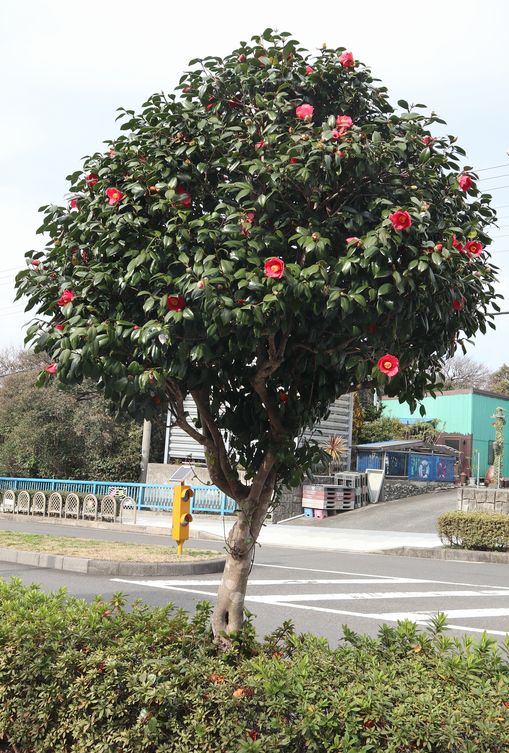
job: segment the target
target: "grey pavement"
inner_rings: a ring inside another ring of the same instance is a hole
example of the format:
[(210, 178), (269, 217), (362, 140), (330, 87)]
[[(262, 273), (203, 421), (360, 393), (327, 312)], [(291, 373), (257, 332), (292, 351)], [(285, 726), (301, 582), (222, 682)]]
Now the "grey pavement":
[[(328, 550), (360, 552), (376, 552), (404, 547), (431, 548), (439, 547), (441, 543), (436, 533), (436, 519), (441, 512), (456, 508), (456, 490), (442, 492), (373, 505), (320, 520), (301, 518), (275, 525), (269, 523), (262, 528), (258, 541), (263, 545), (302, 549), (313, 548)], [(116, 538), (118, 529), (90, 528), (74, 521), (64, 529), (65, 520), (61, 523), (37, 520), (32, 517), (13, 516), (0, 520), (0, 530), (7, 521), (11, 521), (12, 530), (37, 530), (48, 533), (55, 533), (57, 527), (61, 528), (64, 535), (96, 535), (101, 538)], [(191, 529), (192, 543), (199, 537), (223, 542), (234, 523), (235, 518), (195, 514)], [(171, 513), (158, 513), (143, 511), (137, 515), (137, 526), (146, 531), (157, 530), (158, 543), (170, 543)], [(135, 536), (151, 534), (137, 532), (135, 526), (130, 526), (128, 531), (122, 532), (122, 539), (135, 541)], [(159, 532), (168, 530), (168, 538)], [(88, 531), (88, 534), (80, 534), (79, 531)]]
[[(256, 549), (256, 557), (249, 582), (246, 606), (254, 615), (254, 623), (261, 636), (288, 619), (293, 620), (299, 632), (314, 632), (335, 644), (340, 640), (342, 624), (348, 624), (352, 630), (375, 635), (383, 623), (394, 625), (405, 617), (424, 625), (439, 611), (448, 613), (452, 633), (458, 635), (466, 633), (477, 639), (484, 629), (495, 639), (501, 641), (509, 630), (509, 592), (506, 566), (488, 564), (427, 560), (380, 555), (261, 546)], [(137, 598), (152, 606), (172, 603), (191, 612), (197, 603), (204, 600), (214, 603), (219, 575), (164, 578), (115, 578), (32, 568), (24, 565), (0, 562), (0, 576), (7, 578), (15, 575), (26, 583), (38, 583), (43, 590), (53, 590), (65, 586), (71, 594), (91, 600), (99, 593), (107, 597), (119, 591), (125, 594), (129, 602)]]
[[(447, 505), (454, 507), (454, 495), (411, 499), (406, 509), (404, 503), (390, 503), (349, 513), (337, 517), (358, 521), (359, 528), (338, 529), (305, 525), (268, 525), (263, 528), (249, 583), (246, 606), (254, 614), (255, 625), (260, 634), (273, 630), (286, 619), (293, 619), (298, 631), (312, 631), (335, 643), (340, 639), (342, 623), (359, 632), (375, 634), (382, 623), (393, 624), (407, 617), (424, 626), (439, 610), (448, 613), (452, 633), (478, 637), (484, 630), (501, 642), (509, 630), (509, 591), (506, 565), (488, 563), (432, 560), (341, 550), (341, 546), (383, 545), (397, 538), (419, 537), (429, 543), (434, 535), (428, 531), (373, 530), (361, 526), (384, 523), (386, 510), (388, 525), (410, 527), (415, 504), (426, 510), (430, 520)], [(124, 592), (129, 601), (138, 598), (153, 606), (170, 602), (191, 612), (201, 600), (214, 601), (220, 575), (157, 577), (109, 577), (35, 568), (25, 564), (0, 562), (0, 576), (7, 578), (16, 575), (27, 583), (39, 583), (44, 590), (51, 590), (66, 586), (70, 593), (91, 600), (99, 593), (107, 597), (118, 591)], [(59, 534), (99, 539), (170, 544), (169, 516), (152, 516), (155, 531), (168, 524), (168, 535), (138, 531), (67, 526), (26, 518), (4, 518), (0, 520), (0, 529)], [(194, 525), (208, 530), (208, 535), (217, 535), (217, 540), (192, 539), (185, 545), (223, 551), (222, 537), (233, 521), (223, 521), (201, 515)], [(376, 513), (376, 522), (366, 522), (371, 512)], [(409, 523), (402, 519), (408, 510)], [(290, 536), (290, 545), (284, 541)]]
[(351, 511), (347, 511), (323, 520), (304, 518), (300, 518), (290, 523), (294, 525), (311, 525), (317, 528), (328, 528), (345, 530), (364, 529), (384, 530), (419, 533), (436, 533), (436, 521), (441, 513), (457, 509), (457, 501), (458, 489), (413, 496), (377, 504)]

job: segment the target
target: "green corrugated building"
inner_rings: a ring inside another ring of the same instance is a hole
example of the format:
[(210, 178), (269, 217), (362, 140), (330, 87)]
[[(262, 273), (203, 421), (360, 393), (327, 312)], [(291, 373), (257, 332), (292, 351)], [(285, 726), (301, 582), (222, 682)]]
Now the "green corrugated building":
[[(505, 411), (507, 422), (504, 428), (504, 451), (502, 475), (509, 478), (509, 396), (478, 389), (461, 389), (442, 392), (435, 398), (428, 396), (421, 401), (427, 411), (424, 419), (439, 419), (441, 433), (437, 441), (461, 451), (459, 471), (469, 476), (477, 473), (477, 458), (479, 458), (479, 474), (482, 479), (492, 461), (493, 452), (492, 447), (495, 436), (492, 418), (497, 407), (502, 407)], [(384, 407), (384, 415), (398, 418), (407, 423), (417, 419), (419, 412), (412, 414), (407, 403), (400, 404), (396, 398), (386, 398), (382, 400)]]

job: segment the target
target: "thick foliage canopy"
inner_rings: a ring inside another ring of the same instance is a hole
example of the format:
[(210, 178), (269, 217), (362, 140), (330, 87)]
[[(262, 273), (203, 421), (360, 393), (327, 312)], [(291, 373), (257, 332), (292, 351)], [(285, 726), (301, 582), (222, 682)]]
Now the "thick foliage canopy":
[[(29, 328), (28, 338), (52, 354), (60, 381), (71, 384), (87, 376), (99, 381), (109, 398), (135, 415), (148, 417), (190, 392), (201, 397), (200, 416), (210, 415), (215, 428), (229, 432), (229, 460), (255, 474), (269, 450), (277, 459), (278, 478), (292, 483), (311, 457), (305, 446), (296, 453), (293, 442), (303, 428), (324, 415), (335, 397), (362, 385), (385, 384), (387, 392), (412, 402), (439, 380), (440, 358), (454, 351), (455, 343), (486, 329), (488, 304), (494, 299), (494, 268), (486, 262), (487, 227), (494, 219), (487, 195), (479, 194), (469, 167), (460, 167), (461, 150), (452, 136), (436, 137), (430, 129), (442, 120), (400, 100), (398, 113), (390, 106), (385, 88), (372, 78), (370, 70), (340, 49), (322, 49), (313, 60), (289, 35), (268, 31), (224, 58), (195, 59), (180, 81), (177, 94), (154, 94), (140, 112), (122, 111), (122, 135), (110, 142), (108, 152), (92, 154), (71, 178), (69, 206), (45, 206), (42, 231), (50, 236), (45, 252), (30, 253), (28, 269), (18, 274), (18, 290), (43, 317)], [(389, 381), (376, 366), (386, 352), (399, 357), (399, 373)]]

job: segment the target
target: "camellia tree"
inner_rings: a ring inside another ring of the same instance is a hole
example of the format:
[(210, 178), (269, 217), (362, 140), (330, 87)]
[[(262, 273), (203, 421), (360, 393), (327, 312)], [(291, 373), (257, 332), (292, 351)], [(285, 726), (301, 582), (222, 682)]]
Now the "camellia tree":
[[(296, 486), (321, 452), (314, 444), (297, 441), (303, 430), (325, 416), (331, 403), (342, 393), (374, 385), (413, 403), (440, 381), (441, 359), (489, 323), (488, 306), (493, 305), (495, 268), (487, 262), (488, 226), (495, 220), (487, 195), (479, 194), (471, 168), (459, 165), (463, 153), (452, 137), (433, 134), (439, 118), (401, 100), (396, 113), (385, 90), (350, 51), (324, 48), (313, 58), (287, 34), (268, 30), (223, 59), (214, 57), (191, 61), (174, 94), (154, 94), (140, 113), (121, 110), (122, 132), (105, 151), (86, 158), (82, 169), (70, 176), (70, 194), (66, 206), (45, 206), (41, 231), (49, 236), (45, 251), (31, 252), (17, 279), (18, 295), (25, 295), (38, 317), (28, 329), (28, 340), (51, 354), (52, 361), (41, 375), (40, 383), (54, 378), (67, 385), (91, 377), (119, 409), (147, 419), (168, 407), (175, 423), (204, 447), (211, 480), (238, 504), (237, 521), (227, 540), (227, 562), (213, 617), (215, 634), (234, 632), (242, 625), (244, 598), (255, 543), (269, 509), (283, 486)], [(183, 408), (186, 395), (194, 398), (200, 419), (193, 423)]]

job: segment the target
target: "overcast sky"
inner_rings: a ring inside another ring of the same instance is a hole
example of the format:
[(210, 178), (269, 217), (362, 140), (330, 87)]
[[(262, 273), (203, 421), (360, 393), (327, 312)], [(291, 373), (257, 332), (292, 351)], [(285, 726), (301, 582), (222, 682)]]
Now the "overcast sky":
[[(14, 304), (13, 276), (24, 263), (24, 251), (43, 246), (34, 232), (41, 222), (37, 210), (42, 204), (61, 202), (68, 188), (64, 177), (80, 167), (80, 158), (100, 148), (102, 141), (117, 134), (116, 107), (137, 109), (153, 91), (173, 89), (189, 59), (210, 54), (222, 55), (267, 27), (289, 31), (311, 51), (326, 43), (330, 46), (346, 46), (388, 86), (393, 104), (399, 99), (426, 103), (448, 122), (446, 132), (456, 134), (468, 155), (466, 163), (481, 169), (482, 187), (489, 188), (500, 217), (500, 230), (494, 231), (493, 260), (501, 269), (500, 292), (509, 297), (509, 100), (507, 96), (509, 75), (509, 12), (504, 0), (477, 1), (471, 0), (414, 0), (313, 3), (259, 0), (255, 3), (158, 0), (112, 3), (96, 0), (79, 3), (57, 0), (0, 0), (0, 69), (3, 73), (0, 130), (0, 317), (0, 347), (23, 345), (22, 325), (29, 320), (20, 303)], [(497, 332), (478, 338), (470, 354), (493, 369), (509, 361), (509, 316), (498, 318)]]

